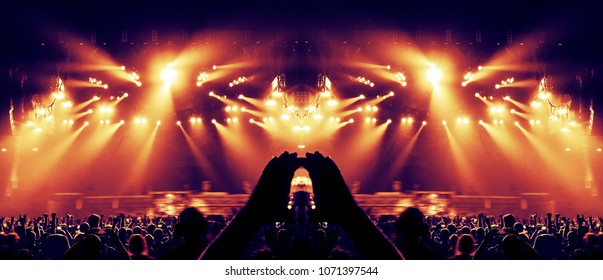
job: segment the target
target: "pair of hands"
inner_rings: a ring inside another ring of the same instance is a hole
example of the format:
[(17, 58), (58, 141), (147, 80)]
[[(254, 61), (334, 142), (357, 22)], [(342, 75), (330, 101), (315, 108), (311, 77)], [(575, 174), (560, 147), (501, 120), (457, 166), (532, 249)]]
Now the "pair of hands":
[(312, 153), (306, 153), (306, 158), (298, 158), (296, 153), (285, 152), (278, 157), (273, 157), (264, 169), (257, 186), (251, 195), (247, 204), (247, 208), (255, 213), (257, 218), (266, 223), (273, 222), (285, 217), (289, 200), (290, 188), (295, 171), (301, 167), (305, 168), (308, 172), (312, 181), (315, 202), (319, 212), (331, 221), (338, 222), (351, 207), (357, 206), (335, 162), (329, 157), (325, 157), (318, 152)]

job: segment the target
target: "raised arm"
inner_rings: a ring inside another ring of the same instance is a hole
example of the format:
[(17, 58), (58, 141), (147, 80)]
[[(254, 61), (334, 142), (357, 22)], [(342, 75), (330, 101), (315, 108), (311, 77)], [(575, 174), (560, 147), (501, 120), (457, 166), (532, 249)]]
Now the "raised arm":
[(277, 157), (274, 157), (266, 166), (259, 180), (257, 185), (246, 204), (238, 213), (231, 222), (206, 249), (201, 256), (201, 259), (240, 259), (249, 242), (262, 226), (267, 223), (273, 223), (285, 216), (289, 199), (290, 185), (295, 172), (299, 166), (296, 153), (290, 154), (286, 152)]
[(403, 259), (402, 255), (390, 241), (370, 219), (362, 209), (357, 205), (336, 164), (330, 157), (325, 158), (322, 154), (317, 152), (313, 154), (309, 153), (306, 154), (307, 160), (304, 166), (308, 171), (312, 182), (317, 210), (331, 222), (339, 224), (346, 232), (354, 242), (361, 254), (363, 259)]

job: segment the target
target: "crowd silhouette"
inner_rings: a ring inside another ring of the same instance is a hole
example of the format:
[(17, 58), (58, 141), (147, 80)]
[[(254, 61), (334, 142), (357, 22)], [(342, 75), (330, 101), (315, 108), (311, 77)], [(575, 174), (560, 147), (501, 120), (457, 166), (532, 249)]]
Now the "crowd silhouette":
[[(183, 210), (178, 217), (141, 217), (122, 214), (108, 217), (94, 213), (84, 218), (76, 218), (69, 214), (59, 216), (55, 213), (36, 216), (0, 217), (0, 259), (27, 260), (178, 260), (212, 259), (225, 260), (256, 259), (302, 259), (421, 260), (561, 260), (565, 259), (584, 260), (603, 259), (603, 217), (567, 216), (549, 213), (520, 218), (510, 213), (493, 215), (482, 213), (472, 216), (425, 216), (418, 208), (408, 207), (399, 216), (387, 215), (371, 218), (357, 204), (335, 162), (319, 153), (307, 153), (305, 158), (298, 158), (296, 153), (285, 153), (269, 161), (247, 203), (231, 218), (214, 215), (204, 216), (197, 208), (189, 207)], [(299, 167), (307, 170), (312, 183), (312, 192), (298, 191), (291, 194), (291, 181)]]

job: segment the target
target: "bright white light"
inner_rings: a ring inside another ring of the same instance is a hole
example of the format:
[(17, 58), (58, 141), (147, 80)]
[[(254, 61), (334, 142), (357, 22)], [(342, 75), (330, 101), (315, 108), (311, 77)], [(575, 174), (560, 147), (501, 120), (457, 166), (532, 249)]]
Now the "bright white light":
[(442, 80), (443, 76), (443, 72), (433, 64), (427, 71), (426, 73), (426, 77), (429, 82), (433, 84), (437, 84)]

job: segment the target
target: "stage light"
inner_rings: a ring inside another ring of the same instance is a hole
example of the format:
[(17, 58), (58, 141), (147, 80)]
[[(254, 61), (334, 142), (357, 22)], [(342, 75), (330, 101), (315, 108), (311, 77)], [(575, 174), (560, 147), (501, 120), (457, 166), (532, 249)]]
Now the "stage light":
[(238, 119), (239, 118), (235, 117), (231, 120), (235, 123), (238, 123)]
[(268, 119), (269, 118), (265, 117), (262, 119), (263, 123), (267, 123)]
[(602, 148), (597, 148), (597, 152), (602, 152)]
[(371, 106), (367, 105), (364, 109), (366, 110), (364, 111), (370, 112), (371, 110)]
[(376, 118), (372, 118), (371, 120), (374, 124), (375, 122), (376, 124), (377, 120)]
[(563, 108), (559, 108), (557, 111), (557, 114), (560, 115), (565, 115), (567, 113), (567, 109)]
[(386, 68), (387, 70), (391, 70), (391, 66), (389, 65), (387, 65)]
[[(265, 104), (269, 107), (274, 107), (276, 105), (276, 101), (271, 99), (269, 100), (267, 100)], [(291, 108), (293, 107), (288, 107)]]
[(393, 121), (390, 119), (389, 119), (385, 122), (388, 124), (389, 124)]
[(352, 118), (351, 118), (347, 121), (350, 123), (354, 123), (354, 119)]
[(93, 99), (95, 101), (97, 101), (101, 99), (99, 96), (94, 96)]
[(365, 119), (365, 123), (370, 123), (371, 122), (371, 118), (370, 117), (366, 117)]
[(88, 126), (89, 124), (88, 120), (87, 122), (86, 120), (84, 123), (84, 126)]
[(479, 125), (483, 125), (482, 126), (484, 125), (484, 121), (483, 120), (479, 120), (478, 124), (479, 122)]
[(388, 95), (388, 96), (392, 97), (396, 94), (392, 91), (390, 91)]
[(238, 97), (238, 99), (243, 99), (246, 97), (242, 94), (241, 93)]
[(323, 119), (323, 116), (321, 114), (318, 114), (314, 115), (314, 117), (315, 120), (319, 120)]
[(226, 112), (230, 112), (231, 110), (231, 106), (226, 106), (225, 109)]
[(61, 103), (61, 106), (65, 108), (69, 108), (73, 107), (73, 103), (70, 101), (65, 101)]
[(232, 107), (232, 111), (235, 112), (239, 111), (238, 110), (238, 105), (237, 107), (236, 105)]
[(536, 122), (532, 119), (529, 121), (530, 125), (534, 125), (535, 123)]
[(269, 117), (268, 120), (269, 122), (273, 122), (274, 121), (273, 117)]
[(99, 121), (101, 125), (105, 123), (105, 121), (103, 120), (101, 120)]
[(122, 71), (125, 71), (126, 67), (122, 65), (120, 68)]
[(512, 99), (508, 96), (504, 96), (503, 99), (503, 100), (508, 101)]
[(427, 125), (427, 123), (428, 122), (424, 121), (422, 123), (423, 126)]
[(245, 107), (241, 107), (241, 112), (246, 112), (247, 110)]
[(122, 97), (123, 98), (127, 98), (129, 95), (127, 92), (123, 94)]
[(446, 126), (447, 125), (447, 121), (445, 120), (443, 120), (442, 123), (442, 125)]
[(514, 124), (515, 126), (519, 126), (519, 122), (517, 121), (515, 121)]
[(213, 118), (211, 122), (214, 124), (215, 124), (218, 122), (214, 119)]
[(212, 67), (213, 70), (216, 70), (217, 68), (216, 64), (215, 66), (214, 64)]
[(498, 124), (498, 120), (493, 120), (493, 124)]
[(337, 101), (333, 100), (330, 100), (327, 102), (328, 106), (333, 107), (337, 105)]
[(366, 98), (364, 94), (362, 94), (357, 97), (360, 99), (365, 99)]
[(231, 123), (232, 121), (232, 119), (231, 118), (227, 118), (227, 123)]
[(377, 106), (373, 106), (372, 109), (372, 111), (377, 112), (378, 111), (378, 107)]
[(156, 125), (161, 125), (161, 121), (159, 119), (157, 122), (156, 120)]
[(405, 124), (406, 122), (407, 124), (407, 118), (403, 117), (401, 120), (401, 123)]
[(249, 121), (249, 123), (253, 123), (251, 124), (255, 123), (255, 120), (252, 118), (250, 118)]
[(429, 82), (435, 85), (439, 83), (442, 79), (443, 77), (443, 72), (434, 64), (432, 64), (426, 73), (426, 77)]
[(178, 121), (176, 122), (177, 126), (181, 126), (181, 121)]
[(210, 91), (209, 94), (210, 97), (214, 97), (215, 95), (213, 91)]
[(481, 66), (478, 66), (478, 70), (480, 71), (483, 70), (483, 66), (479, 65)]
[(515, 114), (516, 112), (516, 110), (515, 109), (511, 109), (510, 112), (511, 114)]
[(8, 150), (6, 148), (2, 148), (1, 150), (2, 152), (6, 152)]
[(120, 120), (119, 125), (124, 125), (125, 123), (125, 121), (124, 120)]
[(466, 87), (467, 86), (467, 82), (464, 81), (461, 83), (462, 87)]
[(202, 119), (203, 118), (197, 117), (196, 119), (196, 123), (201, 123)]
[(175, 69), (173, 67), (173, 63), (169, 63), (165, 69), (164, 67), (161, 71), (160, 77), (168, 87), (175, 81), (177, 77), (177, 73)]
[(551, 94), (549, 93), (544, 92), (540, 92), (538, 96), (541, 100), (545, 100), (549, 98)]

